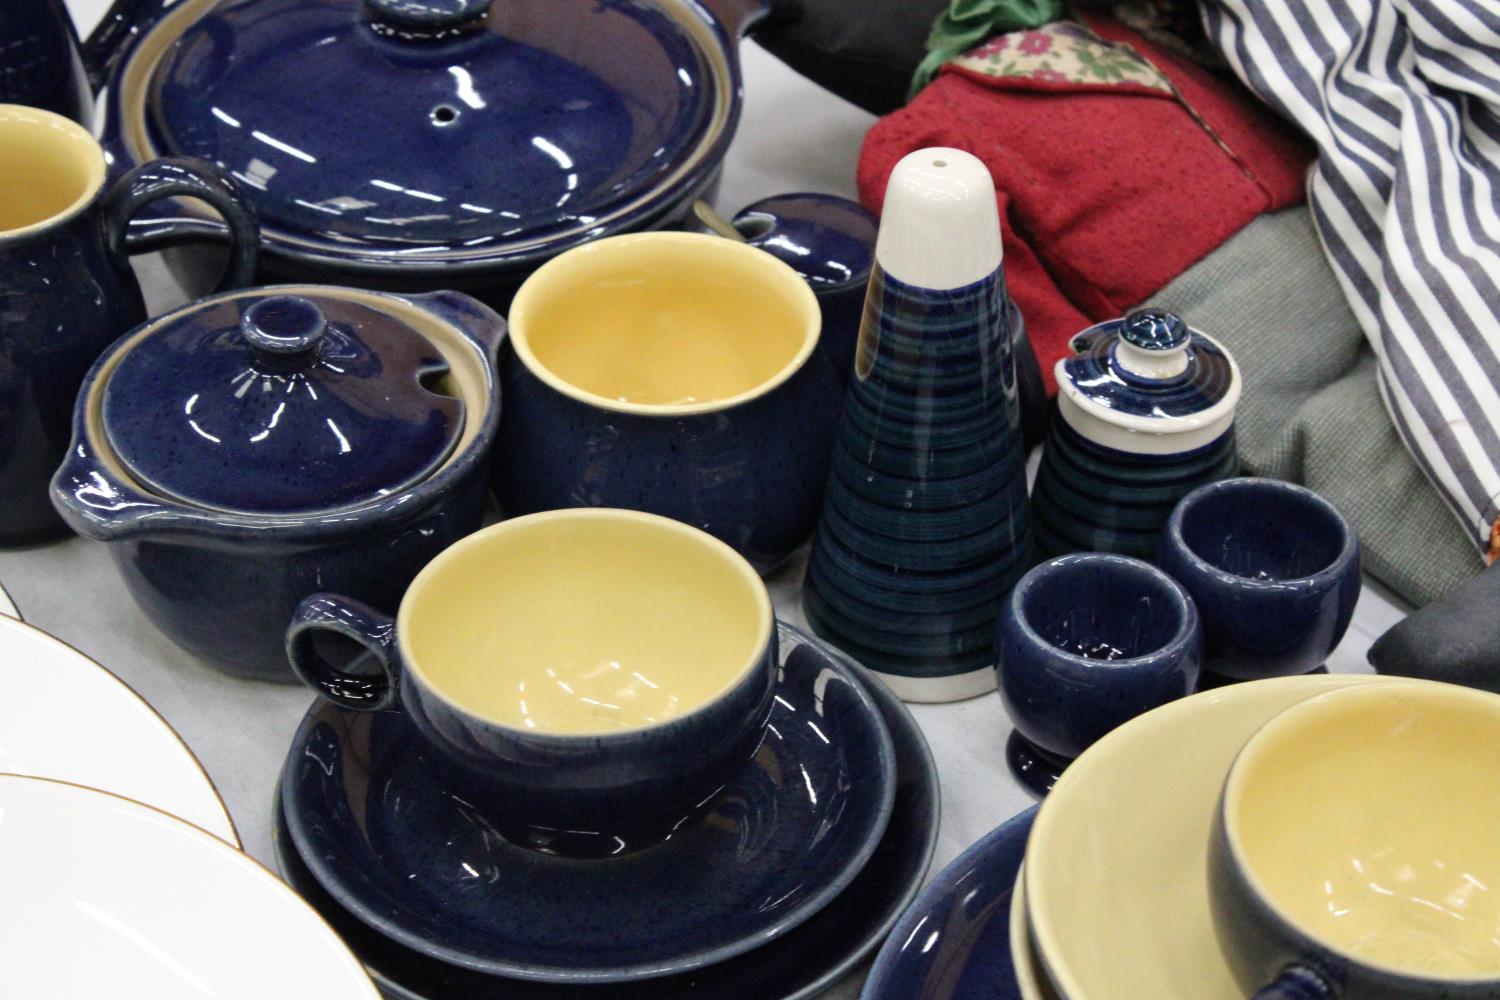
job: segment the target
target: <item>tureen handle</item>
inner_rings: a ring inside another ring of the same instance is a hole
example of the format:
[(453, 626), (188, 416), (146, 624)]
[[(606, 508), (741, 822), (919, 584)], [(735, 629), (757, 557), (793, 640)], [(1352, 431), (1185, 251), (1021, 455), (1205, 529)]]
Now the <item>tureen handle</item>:
[(189, 157), (174, 157), (150, 161), (134, 168), (121, 177), (109, 194), (106, 207), (109, 246), (120, 266), (127, 268), (129, 253), (158, 249), (183, 239), (198, 238), (200, 230), (178, 230), (170, 224), (156, 232), (148, 245), (126, 246), (131, 219), (149, 204), (170, 197), (193, 197), (206, 202), (222, 216), (229, 229), (230, 252), (229, 263), (215, 291), (223, 291), (245, 287), (253, 283), (257, 265), (259, 242), (259, 224), (235, 183), (223, 169), (208, 161)]
[[(399, 671), (394, 620), (360, 601), (328, 593), (318, 593), (305, 598), (298, 606), (287, 629), (285, 644), (288, 659), (296, 675), (313, 690), (342, 708), (364, 711), (384, 710), (395, 703)], [(360, 649), (342, 664), (331, 664), (315, 642), (319, 632), (355, 642)]]
[(441, 32), (458, 27), (484, 16), (490, 7), (493, 0), (364, 0), (367, 7), (377, 22), (396, 28), (426, 33)]

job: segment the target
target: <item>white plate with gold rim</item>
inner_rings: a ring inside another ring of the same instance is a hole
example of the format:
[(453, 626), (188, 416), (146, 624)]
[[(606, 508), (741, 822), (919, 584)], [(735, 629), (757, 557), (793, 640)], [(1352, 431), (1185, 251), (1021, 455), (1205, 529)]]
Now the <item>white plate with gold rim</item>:
[(0, 774), (0, 886), (4, 886), (4, 904), (0, 906), (0, 996), (22, 1000), (49, 998), (108, 998), (116, 1000), (262, 1000), (269, 998), (316, 998), (320, 1000), (378, 1000), (378, 994), (356, 959), (318, 915), (267, 869), (223, 841), (166, 814), (124, 798), (62, 782)]
[(1029, 840), (1025, 864), (1025, 900), (1036, 961), (1046, 981), (1064, 1000), (1133, 1000), (1180, 997), (1196, 1000), (1244, 1000), (1219, 950), (1210, 913), (1207, 862), (1213, 816), (1227, 771), (1240, 749), (1259, 728), (1281, 711), (1321, 692), (1356, 684), (1392, 682), (1370, 675), (1310, 675), (1248, 682), (1208, 691), (1165, 705), (1114, 730), (1071, 763), (1041, 806)]
[(171, 813), (237, 847), (240, 842), (223, 802), (200, 764), (180, 737), (141, 697), (101, 665), (52, 636), (15, 619), (0, 618), (0, 773), (47, 777), (112, 792)]

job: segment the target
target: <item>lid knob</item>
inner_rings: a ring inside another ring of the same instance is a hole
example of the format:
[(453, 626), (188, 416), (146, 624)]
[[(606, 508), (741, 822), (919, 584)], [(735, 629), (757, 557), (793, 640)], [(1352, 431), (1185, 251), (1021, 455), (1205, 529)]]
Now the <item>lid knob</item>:
[(485, 15), (493, 0), (364, 0), (377, 21), (396, 27), (423, 32), (439, 32), (459, 27)]
[(288, 361), (302, 358), (315, 351), (326, 332), (327, 322), (320, 308), (313, 302), (300, 296), (282, 295), (257, 300), (243, 312), (240, 323), (241, 334), (257, 351), (264, 360)]
[(1127, 373), (1144, 379), (1159, 380), (1171, 378), (1184, 372), (1188, 365), (1187, 351), (1190, 340), (1190, 329), (1177, 314), (1160, 309), (1144, 308), (1129, 313), (1122, 321), (1114, 354), (1116, 365)]

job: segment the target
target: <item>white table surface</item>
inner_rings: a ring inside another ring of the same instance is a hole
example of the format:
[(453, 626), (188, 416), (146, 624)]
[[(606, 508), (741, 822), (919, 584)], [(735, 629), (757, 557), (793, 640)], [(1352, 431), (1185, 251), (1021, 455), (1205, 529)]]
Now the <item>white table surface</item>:
[[(119, 675), (159, 710), (198, 755), (226, 801), (248, 853), (271, 862), (271, 809), (274, 784), (290, 739), (313, 697), (302, 688), (236, 680), (218, 673), (167, 641), (136, 609), (102, 544), (76, 538), (50, 545), (0, 553), (0, 578), (29, 622), (71, 643)], [(861, 140), (874, 118), (798, 76), (751, 43), (744, 46), (745, 103), (743, 121), (725, 167), (719, 205), (727, 214), (760, 197), (791, 191), (823, 191), (854, 197), (854, 171)], [(911, 707), (929, 739), (939, 767), (943, 797), (942, 820), (934, 873), (972, 842), (1032, 802), (1007, 772), (1002, 751), (1011, 728), (997, 696), (991, 694), (959, 704)], [(1330, 670), (1368, 673), (1365, 654), (1371, 643), (1404, 612), (1376, 587), (1366, 586), (1348, 635), (1329, 661)], [(780, 617), (801, 627), (806, 624), (796, 600), (804, 563), (800, 558), (769, 581)], [(177, 304), (182, 295), (157, 263), (147, 258), (139, 267), (153, 312)], [(67, 0), (85, 33), (105, 9), (108, 0)], [(852, 980), (829, 992), (828, 997), (853, 997), (857, 987)]]

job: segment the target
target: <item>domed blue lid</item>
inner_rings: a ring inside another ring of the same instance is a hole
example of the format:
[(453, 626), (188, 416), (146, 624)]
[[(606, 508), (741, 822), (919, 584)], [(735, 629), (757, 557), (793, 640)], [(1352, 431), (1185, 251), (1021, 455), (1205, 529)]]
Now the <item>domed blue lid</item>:
[(233, 511), (277, 514), (341, 508), (401, 490), (426, 478), (453, 450), (464, 427), (464, 403), (437, 390), (448, 365), (432, 342), (397, 318), (362, 303), (335, 297), (250, 293), (188, 307), (149, 326), (109, 375), (101, 403), (106, 438), (123, 464), (148, 488), (191, 505)]
[(1073, 403), (1086, 406), (1108, 420), (1112, 415), (1132, 418), (1132, 429), (1145, 429), (1141, 419), (1159, 422), (1155, 430), (1164, 433), (1200, 426), (1203, 419), (1217, 419), (1225, 409), (1232, 410), (1239, 394), (1239, 375), (1233, 361), (1220, 345), (1191, 328), (1172, 312), (1148, 308), (1135, 311), (1121, 319), (1101, 323), (1077, 334), (1069, 344), (1076, 354), (1063, 360), (1058, 367), (1058, 385)]
[(783, 260), (818, 291), (868, 280), (879, 226), (875, 216), (856, 202), (827, 194), (799, 193), (774, 196), (744, 207), (735, 217), (732, 224), (751, 244)]
[(486, 255), (514, 243), (547, 239), (564, 231), (586, 233), (601, 219), (668, 185), (702, 149), (706, 134), (723, 125), (720, 72), (682, 18), (653, 3), (565, 0), (224, 0), (191, 24), (166, 52), (152, 79), (149, 126), (158, 151), (216, 160), (242, 182), (269, 236), (340, 255), (359, 249), (408, 254), (416, 262), (434, 255)]

